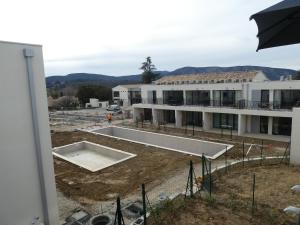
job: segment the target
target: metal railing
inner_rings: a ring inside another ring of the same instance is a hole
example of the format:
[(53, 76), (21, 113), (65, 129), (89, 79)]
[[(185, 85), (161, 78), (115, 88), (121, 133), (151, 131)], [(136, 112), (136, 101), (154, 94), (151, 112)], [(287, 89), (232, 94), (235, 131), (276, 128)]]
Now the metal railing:
[(146, 104), (168, 105), (175, 106), (180, 106), (184, 105), (189, 106), (198, 106), (213, 107), (217, 107), (234, 108), (239, 109), (262, 110), (292, 110), (293, 107), (300, 107), (300, 102), (285, 102), (275, 101), (271, 102), (253, 101), (248, 101), (244, 99), (239, 100), (235, 101), (226, 101), (214, 100), (188, 99), (187, 98), (185, 102), (184, 99), (169, 98), (169, 99), (158, 98), (156, 99), (144, 99), (146, 98), (142, 99), (141, 103)]
[(142, 98), (131, 98), (130, 100), (129, 98), (129, 103), (130, 105), (135, 104), (143, 103), (142, 102)]

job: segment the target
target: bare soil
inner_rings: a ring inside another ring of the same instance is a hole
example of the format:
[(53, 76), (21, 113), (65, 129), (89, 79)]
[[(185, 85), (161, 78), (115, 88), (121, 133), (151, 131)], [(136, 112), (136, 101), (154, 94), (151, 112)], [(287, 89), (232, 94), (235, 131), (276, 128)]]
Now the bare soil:
[[(160, 211), (150, 217), (149, 225), (194, 225), (198, 224), (205, 225), (272, 225), (289, 225), (296, 224), (296, 216), (286, 214), (282, 210), (290, 205), (300, 207), (300, 194), (292, 192), (290, 188), (296, 184), (300, 184), (300, 167), (294, 167), (280, 164), (282, 165), (273, 165), (241, 167), (235, 168), (226, 173), (219, 174), (215, 182), (215, 190), (212, 199), (203, 194), (192, 199), (184, 199), (180, 197), (163, 205)], [(253, 216), (252, 214), (252, 192), (253, 176), (254, 172), (256, 176), (255, 195), (255, 208)]]
[(163, 180), (168, 178), (183, 168), (188, 168), (189, 161), (200, 162), (199, 158), (184, 154), (147, 146), (130, 142), (79, 131), (71, 132), (57, 132), (52, 135), (52, 145), (55, 147), (85, 140), (136, 154), (138, 156), (113, 166), (104, 169), (97, 172), (91, 172), (58, 158), (54, 158), (55, 175), (57, 187), (65, 196), (84, 204), (88, 204), (97, 201), (103, 201), (115, 199), (117, 195), (124, 197), (138, 191), (142, 183), (145, 183), (149, 189), (160, 184)]

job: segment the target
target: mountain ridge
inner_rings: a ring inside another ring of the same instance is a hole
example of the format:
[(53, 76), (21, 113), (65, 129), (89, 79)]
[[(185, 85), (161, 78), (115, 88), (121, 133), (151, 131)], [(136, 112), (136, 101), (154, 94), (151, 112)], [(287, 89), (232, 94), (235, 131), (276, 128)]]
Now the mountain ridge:
[[(46, 82), (47, 88), (60, 87), (65, 87), (71, 85), (79, 86), (82, 85), (88, 85), (92, 84), (105, 86), (112, 87), (122, 84), (129, 84), (140, 83), (142, 82), (142, 78), (141, 74), (120, 76), (115, 76), (99, 74), (91, 73), (73, 73), (62, 76), (58, 76), (60, 75), (46, 77)], [(270, 80), (279, 80), (281, 76), (294, 75), (298, 72), (296, 70), (281, 68), (266, 67), (258, 66), (253, 66), (247, 65), (245, 66), (239, 66), (223, 67), (215, 66), (203, 67), (199, 67), (187, 66), (176, 69), (172, 71), (157, 71), (161, 76), (180, 75), (186, 74), (205, 73), (228, 72), (232, 72), (251, 71), (255, 70), (264, 72)]]

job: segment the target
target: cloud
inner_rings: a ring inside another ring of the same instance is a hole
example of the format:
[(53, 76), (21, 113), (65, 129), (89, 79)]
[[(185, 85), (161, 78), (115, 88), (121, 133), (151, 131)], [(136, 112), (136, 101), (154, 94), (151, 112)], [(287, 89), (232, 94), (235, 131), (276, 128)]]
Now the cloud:
[(9, 21), (1, 23), (1, 36), (4, 40), (35, 43), (43, 44), (46, 75), (62, 75), (73, 72), (86, 72), (119, 75), (136, 74), (140, 72), (138, 68), (146, 56), (151, 56), (158, 69), (163, 70), (171, 70), (185, 65), (202, 66), (208, 66), (212, 65), (227, 66), (247, 64), (294, 68), (298, 66), (296, 59), (299, 51), (299, 46), (291, 46), (255, 52), (258, 42), (256, 37), (257, 29), (254, 21), (249, 21), (250, 15), (280, 1), (278, 0), (263, 1), (259, 0), (246, 1), (242, 0), (228, 0), (224, 1), (216, 0), (154, 0), (150, 1), (142, 0), (112, 0), (108, 1), (100, 0), (83, 1), (79, 0), (54, 0), (50, 1), (40, 0), (4, 0), (1, 7), (0, 21)]

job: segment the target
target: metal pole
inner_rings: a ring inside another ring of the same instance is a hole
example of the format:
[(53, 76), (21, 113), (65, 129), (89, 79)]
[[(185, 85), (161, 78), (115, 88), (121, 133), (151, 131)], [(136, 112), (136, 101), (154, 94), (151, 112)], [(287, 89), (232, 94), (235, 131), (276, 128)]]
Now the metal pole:
[(204, 171), (205, 173), (205, 166), (204, 165), (205, 161), (205, 157), (203, 152), (202, 155), (202, 159), (201, 157), (202, 161), (202, 180), (201, 187), (202, 191), (204, 188), (204, 184), (205, 176)]
[(42, 153), (42, 146), (40, 134), (40, 126), (38, 118), (37, 101), (39, 97), (36, 92), (36, 88), (34, 82), (34, 72), (32, 64), (32, 59), (35, 54), (33, 50), (34, 49), (26, 48), (23, 51), (23, 55), (25, 59), (27, 73), (28, 85), (30, 92), (30, 105), (32, 113), (32, 118), (33, 130), (35, 150), (38, 169), (39, 182), (41, 193), (42, 209), (44, 216), (45, 223), (50, 224), (51, 220), (49, 213), (50, 210), (48, 206), (49, 204), (49, 200), (47, 196), (47, 190), (45, 178), (44, 173), (45, 173), (44, 169), (44, 165)]
[(193, 137), (194, 135), (194, 127), (195, 123), (194, 112), (193, 113)]
[(230, 129), (231, 133), (230, 135), (231, 137), (231, 141), (232, 139), (232, 131), (233, 127), (231, 125), (231, 131)]
[(227, 165), (227, 146), (226, 144), (225, 157), (225, 165), (226, 171), (227, 173), (227, 168), (228, 170)]
[(122, 219), (121, 210), (120, 197), (118, 197), (117, 200), (117, 210), (118, 216), (117, 214), (118, 225), (122, 225)]
[(190, 196), (193, 197), (193, 163), (191, 159), (190, 164)]
[(211, 198), (212, 190), (212, 181), (211, 166), (211, 161), (209, 161), (209, 177), (210, 181), (209, 179), (210, 184), (209, 193)]
[(142, 184), (142, 195), (143, 207), (143, 211), (144, 225), (147, 225), (147, 220), (146, 216), (147, 212), (146, 203), (146, 195), (145, 188), (145, 184)]
[(223, 125), (221, 123), (221, 136), (223, 139)]
[(263, 151), (263, 141), (262, 139), (261, 146), (261, 165), (262, 165)]
[(255, 200), (255, 174), (253, 174), (253, 179), (252, 194), (252, 216), (254, 214)]
[(245, 151), (244, 153), (245, 149), (244, 150), (245, 145), (244, 140), (243, 141), (243, 158), (242, 156), (243, 160), (243, 166), (244, 168), (244, 163)]

